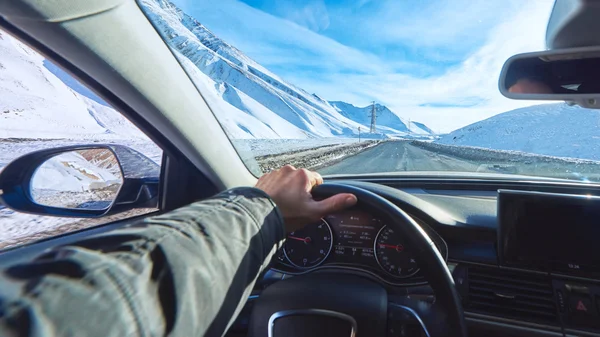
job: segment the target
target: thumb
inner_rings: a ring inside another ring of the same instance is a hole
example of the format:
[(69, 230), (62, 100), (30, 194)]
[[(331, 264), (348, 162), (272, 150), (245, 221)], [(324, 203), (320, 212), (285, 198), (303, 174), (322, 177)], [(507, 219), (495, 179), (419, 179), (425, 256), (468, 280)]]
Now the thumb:
[(341, 193), (320, 201), (315, 202), (315, 208), (320, 214), (324, 215), (336, 212), (355, 205), (357, 202), (357, 198), (352, 194), (345, 193)]

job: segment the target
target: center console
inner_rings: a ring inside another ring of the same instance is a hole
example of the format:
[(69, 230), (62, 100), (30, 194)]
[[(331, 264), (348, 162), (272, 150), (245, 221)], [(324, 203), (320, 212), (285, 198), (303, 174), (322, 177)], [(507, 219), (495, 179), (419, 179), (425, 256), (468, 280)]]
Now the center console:
[(466, 310), (479, 314), (512, 319), (564, 335), (600, 335), (600, 197), (583, 195), (560, 194), (510, 190), (498, 190), (498, 220), (497, 239), (498, 267), (460, 265), (454, 275), (465, 281), (459, 281), (457, 285), (464, 296)]

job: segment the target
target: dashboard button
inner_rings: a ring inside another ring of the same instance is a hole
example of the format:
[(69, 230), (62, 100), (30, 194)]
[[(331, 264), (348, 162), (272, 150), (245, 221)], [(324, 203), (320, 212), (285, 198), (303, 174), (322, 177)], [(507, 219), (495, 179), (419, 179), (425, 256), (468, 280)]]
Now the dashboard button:
[(592, 306), (592, 302), (590, 296), (584, 296), (573, 294), (569, 295), (569, 311), (571, 314), (571, 318), (576, 322), (589, 322), (593, 321), (596, 316), (596, 312), (594, 307)]
[(592, 306), (590, 298), (586, 296), (571, 295), (569, 298), (569, 302), (570, 304), (569, 306), (572, 313), (580, 314), (584, 315), (591, 314)]

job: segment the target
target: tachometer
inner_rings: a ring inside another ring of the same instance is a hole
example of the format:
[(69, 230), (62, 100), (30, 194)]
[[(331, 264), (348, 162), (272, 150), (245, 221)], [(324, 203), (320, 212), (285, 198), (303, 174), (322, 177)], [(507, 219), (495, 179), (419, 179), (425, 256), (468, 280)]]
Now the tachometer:
[(284, 253), (289, 262), (296, 267), (305, 269), (315, 267), (321, 264), (328, 256), (332, 248), (332, 232), (330, 226), (325, 220), (321, 219), (319, 222), (308, 225), (301, 229), (295, 231), (288, 234), (284, 247)]
[(394, 277), (403, 278), (412, 276), (419, 271), (418, 265), (413, 256), (400, 237), (394, 230), (387, 226), (383, 226), (377, 235), (374, 249), (377, 262), (382, 269)]

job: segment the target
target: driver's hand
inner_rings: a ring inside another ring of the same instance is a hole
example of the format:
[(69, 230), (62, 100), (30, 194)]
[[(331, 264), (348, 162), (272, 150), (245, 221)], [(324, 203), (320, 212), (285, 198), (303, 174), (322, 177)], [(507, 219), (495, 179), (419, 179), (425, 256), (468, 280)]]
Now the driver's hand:
[(357, 199), (353, 194), (338, 194), (320, 201), (315, 201), (310, 193), (313, 187), (323, 183), (323, 180), (319, 173), (303, 169), (297, 169), (290, 165), (287, 165), (264, 175), (257, 182), (256, 187), (267, 193), (273, 200), (283, 215), (287, 232), (291, 232), (323, 217), (329, 214), (356, 205)]

